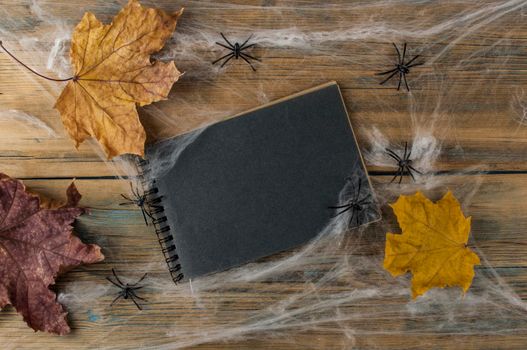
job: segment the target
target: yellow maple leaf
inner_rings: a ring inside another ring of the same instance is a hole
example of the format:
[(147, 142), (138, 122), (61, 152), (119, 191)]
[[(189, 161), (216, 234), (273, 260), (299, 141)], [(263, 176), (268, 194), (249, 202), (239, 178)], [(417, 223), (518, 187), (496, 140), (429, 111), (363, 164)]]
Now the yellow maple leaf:
[(150, 62), (150, 55), (159, 51), (175, 29), (177, 21), (183, 10), (170, 14), (158, 9), (144, 8), (135, 0), (131, 0), (115, 17), (110, 25), (104, 25), (91, 13), (87, 12), (76, 27), (73, 35), (70, 53), (71, 61), (75, 68), (75, 74), (69, 82), (58, 99), (55, 106), (59, 110), (64, 125), (70, 136), (76, 143), (76, 147), (91, 135), (100, 142), (109, 159), (125, 153), (144, 155), (145, 132), (140, 122), (136, 105), (143, 106), (166, 98), (173, 84), (181, 75), (173, 62)]
[(387, 233), (384, 264), (384, 268), (394, 276), (398, 276), (408, 272), (412, 273), (412, 295), (414, 299), (433, 287), (460, 286), (465, 293), (471, 285), (474, 275), (474, 265), (480, 265), (479, 257), (467, 247), (467, 243), (472, 219), (463, 215), (459, 202), (449, 190), (442, 199), (434, 203), (419, 192), (411, 196), (401, 196), (392, 206), (403, 234)]

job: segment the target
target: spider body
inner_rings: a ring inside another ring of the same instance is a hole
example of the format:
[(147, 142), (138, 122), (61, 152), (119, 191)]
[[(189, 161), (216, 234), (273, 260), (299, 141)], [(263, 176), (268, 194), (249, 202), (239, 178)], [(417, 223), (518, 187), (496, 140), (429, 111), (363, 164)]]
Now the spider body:
[(136, 293), (136, 291), (143, 288), (145, 286), (136, 286), (147, 276), (146, 272), (135, 284), (124, 283), (120, 280), (116, 273), (112, 267), (112, 273), (115, 278), (115, 281), (109, 277), (105, 278), (120, 289), (116, 298), (112, 302), (109, 306), (113, 306), (120, 298), (127, 299), (131, 299), (138, 309), (142, 311), (142, 308), (136, 299), (143, 301), (147, 300), (138, 296)]
[(399, 161), (398, 164), (399, 167), (407, 167), (411, 166), (412, 162), (412, 160), (410, 159), (403, 159)]
[(359, 211), (362, 210), (363, 206), (358, 202), (351, 202), (346, 206), (350, 207), (351, 210)]
[(387, 154), (397, 162), (397, 167), (398, 167), (397, 171), (395, 175), (390, 182), (391, 183), (395, 181), (399, 176), (399, 184), (401, 183), (404, 175), (410, 175), (415, 182), (415, 178), (413, 172), (420, 174), (423, 174), (419, 170), (415, 169), (412, 165), (411, 150), (408, 150), (408, 145), (405, 141), (405, 147), (403, 156), (401, 157), (396, 153), (390, 149), (386, 149)]
[(398, 65), (396, 66), (398, 71), (403, 74), (408, 74), (410, 71), (408, 66), (400, 64), (396, 64)]
[[(357, 191), (353, 193), (353, 198), (345, 204), (336, 206), (330, 206), (329, 209), (338, 209), (337, 213), (332, 217), (336, 217), (346, 212), (351, 211), (351, 215), (348, 223), (348, 227), (352, 225), (355, 219), (355, 225), (359, 226), (360, 223), (359, 218), (359, 214), (366, 208), (370, 205), (372, 201), (369, 192), (366, 196), (361, 196), (361, 188), (362, 182), (360, 178), (359, 179)], [(347, 181), (351, 181), (350, 177)]]
[(138, 206), (141, 210), (146, 226), (148, 226), (148, 218), (152, 218), (152, 217), (147, 208), (146, 203), (146, 194), (140, 194), (138, 188), (133, 186), (131, 182), (130, 184), (131, 192), (133, 196), (131, 199), (128, 195), (121, 194), (121, 196), (127, 201), (119, 204), (122, 206), (125, 205), (134, 205)]
[(234, 45), (234, 48), (233, 53), (235, 54), (234, 58), (237, 59), (240, 57), (241, 51), (241, 47), (237, 41)]
[(380, 83), (382, 85), (398, 74), (399, 76), (399, 80), (397, 90), (400, 90), (401, 84), (403, 80), (407, 91), (410, 91), (409, 87), (407, 82), (406, 75), (410, 73), (410, 68), (424, 64), (422, 63), (412, 63), (420, 56), (418, 55), (415, 56), (406, 63), (405, 60), (407, 44), (405, 42), (403, 49), (403, 54), (401, 54), (395, 43), (392, 43), (397, 53), (398, 57), (398, 61), (395, 65), (395, 68), (384, 72), (378, 73), (376, 75), (390, 75)]
[(241, 58), (251, 67), (253, 71), (257, 71), (256, 70), (250, 61), (253, 60), (259, 61), (261, 60), (245, 52), (245, 50), (255, 46), (257, 44), (251, 44), (247, 45), (248, 41), (251, 39), (252, 35), (247, 38), (241, 45), (237, 42), (233, 44), (225, 37), (223, 33), (219, 33), (222, 37), (227, 45), (219, 42), (215, 43), (220, 46), (229, 50), (229, 53), (212, 62), (213, 65), (223, 60), (224, 60), (220, 67), (224, 67), (232, 58), (237, 59)]

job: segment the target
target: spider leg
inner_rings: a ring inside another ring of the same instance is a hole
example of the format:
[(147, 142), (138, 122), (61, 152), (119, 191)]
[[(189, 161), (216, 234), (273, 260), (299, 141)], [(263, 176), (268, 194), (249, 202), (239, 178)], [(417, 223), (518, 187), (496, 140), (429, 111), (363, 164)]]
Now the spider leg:
[[(154, 216), (152, 212), (149, 211), (152, 210), (152, 207), (147, 207), (150, 209), (146, 210), (145, 211), (146, 215), (151, 219), (154, 219)], [(157, 207), (156, 205), (155, 207)]]
[(384, 80), (380, 83), (378, 84), (382, 85), (392, 78), (393, 77), (398, 73), (398, 70), (397, 70), (394, 72)]
[(225, 37), (223, 33), (220, 33), (220, 34), (222, 37), (232, 49), (234, 49), (234, 45)]
[(348, 206), (347, 208), (342, 210), (332, 217), (334, 217), (339, 216), (344, 213), (348, 211), (352, 208), (352, 206)]
[(132, 187), (132, 192), (134, 195), (136, 199), (136, 201), (138, 201), (142, 199), (144, 199), (145, 195), (140, 195), (139, 190), (139, 188), (137, 187)]
[(242, 51), (255, 46), (258, 44), (254, 43), (246, 46), (242, 46), (240, 47), (240, 51)]
[(399, 172), (398, 178), (399, 178), (398, 184), (401, 184), (404, 174), (404, 168), (401, 168)]
[(110, 307), (112, 307), (122, 296), (122, 294), (120, 294), (111, 302)]
[(127, 200), (131, 202), (133, 202), (133, 200), (127, 196), (123, 194), (121, 194), (122, 197)]
[(138, 200), (139, 201), (140, 201), (144, 202), (146, 198), (146, 195), (144, 194), (141, 195), (139, 192), (139, 188), (137, 186), (136, 189), (136, 196)]
[(404, 167), (400, 167), (398, 171), (398, 177), (399, 179), (398, 183), (401, 184), (404, 174)]
[(401, 159), (400, 156), (393, 151), (389, 149), (386, 149), (387, 154), (393, 158), (398, 162), (402, 160)]
[(116, 273), (114, 268), (112, 268), (112, 274), (113, 274), (117, 281), (118, 282), (123, 286), (125, 286), (125, 285), (119, 278)]
[(360, 214), (359, 210), (356, 210), (356, 216), (355, 214), (356, 223), (356, 227), (360, 226), (359, 225), (359, 214)]
[(410, 160), (411, 159), (412, 147), (409, 149), (409, 152), (406, 158), (408, 160)]
[(330, 206), (327, 208), (332, 209), (336, 209), (347, 208), (351, 205), (348, 203), (347, 204), (336, 206)]
[(409, 61), (405, 64), (407, 67), (415, 60), (419, 57), (421, 56), (419, 55), (414, 56), (410, 61)]
[(212, 63), (213, 65), (225, 58), (232, 55), (233, 57), (234, 55), (235, 54), (231, 52), (231, 53), (226, 54), (226, 55), (221, 57), (213, 62)]
[(132, 287), (133, 287), (140, 283), (140, 282), (144, 280), (145, 277), (146, 279), (147, 273), (145, 273), (136, 283), (128, 285)]
[[(244, 48), (245, 44), (252, 38), (253, 34), (251, 34), (242, 44), (241, 46), (240, 44), (240, 50)], [(250, 44), (253, 46), (256, 44)]]
[(394, 151), (388, 148), (385, 148), (385, 151), (395, 156), (399, 159), (400, 159), (400, 156)]
[(370, 203), (370, 199), (369, 197), (371, 196), (367, 196), (357, 202), (357, 204), (361, 205), (362, 204), (366, 204)]
[(352, 213), (349, 219), (348, 220), (347, 224), (348, 228), (351, 228), (353, 221), (354, 214), (354, 210), (352, 210)]
[(398, 48), (395, 43), (392, 43), (393, 47), (394, 46), (398, 56), (398, 63), (400, 64), (402, 63), (401, 58), (400, 52)]
[(146, 213), (145, 210), (145, 208), (143, 207), (141, 207), (141, 210), (145, 223), (146, 226), (149, 226)]
[(407, 81), (406, 76), (406, 74), (403, 74), (402, 76), (404, 80), (405, 85), (408, 92), (410, 91)]
[(400, 174), (401, 172), (401, 168), (399, 167), (395, 175), (391, 180), (390, 183), (393, 183), (397, 178)]
[(393, 155), (389, 153), (388, 154), (387, 152), (388, 156), (392, 157), (398, 164), (400, 161), (401, 160), (397, 158), (399, 157), (396, 157)]
[(151, 207), (147, 207), (150, 209), (147, 209), (144, 207), (143, 206), (144, 212), (149, 218), (154, 219), (153, 215), (150, 211)]
[(133, 290), (129, 292), (131, 293), (129, 294), (134, 295), (132, 296), (138, 299), (144, 301), (148, 301), (144, 298), (138, 296), (138, 294), (137, 296)]
[(413, 166), (409, 165), (408, 167), (415, 172), (421, 175), (422, 175), (424, 174), (420, 171), (414, 168)]
[(338, 212), (334, 215), (333, 214), (332, 218), (339, 216), (344, 213), (350, 210), (352, 207), (350, 204), (349, 206), (342, 210)]
[(409, 143), (405, 142), (405, 147), (404, 152), (403, 159), (407, 160), (408, 159), (407, 156), (408, 144)]
[(246, 57), (242, 54), (240, 54), (240, 56), (245, 62), (249, 64), (253, 71), (257, 71), (256, 70), (254, 67)]
[(133, 295), (130, 295), (130, 298), (139, 310), (142, 310), (142, 307), (138, 304)]
[(361, 182), (362, 182), (360, 178), (359, 177), (358, 189), (356, 193), (355, 199), (354, 202), (357, 202), (360, 196), (361, 186)]
[(130, 186), (131, 192), (134, 196), (134, 197), (138, 198), (140, 197), (138, 192), (137, 188), (133, 186), (132, 182), (130, 182)]
[(247, 58), (255, 60), (261, 62), (261, 59), (254, 57), (252, 55), (242, 52), (240, 52), (241, 57), (242, 56), (246, 56)]
[(117, 283), (108, 277), (106, 277), (107, 280), (116, 286), (120, 288), (124, 288), (124, 286)]
[(224, 66), (234, 57), (236, 56), (233, 54), (225, 60), (221, 65), (220, 68), (224, 67)]
[(402, 80), (402, 77), (405, 75), (401, 72), (399, 72), (399, 81), (397, 89), (399, 92)]
[(406, 55), (407, 43), (404, 43), (403, 53), (402, 57), (401, 64), (404, 64), (405, 56)]
[(216, 42), (214, 43), (225, 48), (232, 51), (234, 49), (230, 47), (219, 42)]
[(420, 63), (416, 63), (409, 65), (407, 65), (407, 68), (411, 68), (414, 67), (424, 65), (424, 62), (418, 62)]
[(414, 182), (415, 182), (415, 178), (410, 168), (408, 167), (406, 167), (407, 171), (407, 172), (411, 177)]
[(392, 69), (391, 70), (379, 73), (374, 74), (376, 75), (383, 75), (387, 74), (392, 73), (398, 70), (397, 66), (396, 68)]

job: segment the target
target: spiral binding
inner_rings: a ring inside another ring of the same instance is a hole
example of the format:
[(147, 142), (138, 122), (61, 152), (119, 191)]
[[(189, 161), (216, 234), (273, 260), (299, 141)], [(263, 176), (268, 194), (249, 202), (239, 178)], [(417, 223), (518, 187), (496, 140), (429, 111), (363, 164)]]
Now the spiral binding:
[(166, 215), (164, 213), (163, 196), (159, 194), (159, 190), (156, 186), (155, 179), (150, 181), (146, 179), (150, 170), (149, 163), (147, 160), (139, 159), (137, 163), (139, 170), (139, 177), (143, 187), (146, 198), (145, 202), (152, 219), (152, 222), (166, 262), (173, 281), (177, 283), (183, 279), (184, 277), (179, 260), (177, 250)]

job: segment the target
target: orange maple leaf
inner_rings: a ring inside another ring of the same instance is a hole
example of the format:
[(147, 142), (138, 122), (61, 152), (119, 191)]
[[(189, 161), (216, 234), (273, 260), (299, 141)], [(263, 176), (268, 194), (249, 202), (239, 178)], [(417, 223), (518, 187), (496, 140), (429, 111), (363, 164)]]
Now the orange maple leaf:
[(172, 14), (168, 14), (162, 10), (142, 7), (136, 0), (132, 0), (114, 17), (112, 24), (104, 25), (91, 13), (87, 12), (74, 30), (70, 54), (76, 72), (68, 83), (58, 99), (55, 106), (59, 111), (64, 125), (70, 136), (76, 143), (76, 147), (90, 136), (96, 137), (110, 160), (115, 156), (128, 153), (143, 156), (146, 134), (140, 122), (136, 105), (143, 106), (166, 98), (173, 84), (181, 75), (173, 62), (150, 62), (150, 55), (159, 51), (175, 29), (178, 17), (182, 14), (183, 9)]
[(467, 247), (467, 243), (472, 219), (464, 217), (459, 202), (449, 190), (442, 199), (435, 204), (419, 192), (411, 196), (401, 196), (392, 206), (403, 234), (387, 233), (384, 264), (384, 268), (394, 276), (398, 276), (409, 272), (413, 273), (412, 282), (412, 295), (414, 299), (433, 287), (460, 286), (465, 293), (471, 285), (474, 275), (474, 265), (480, 265), (479, 257)]

